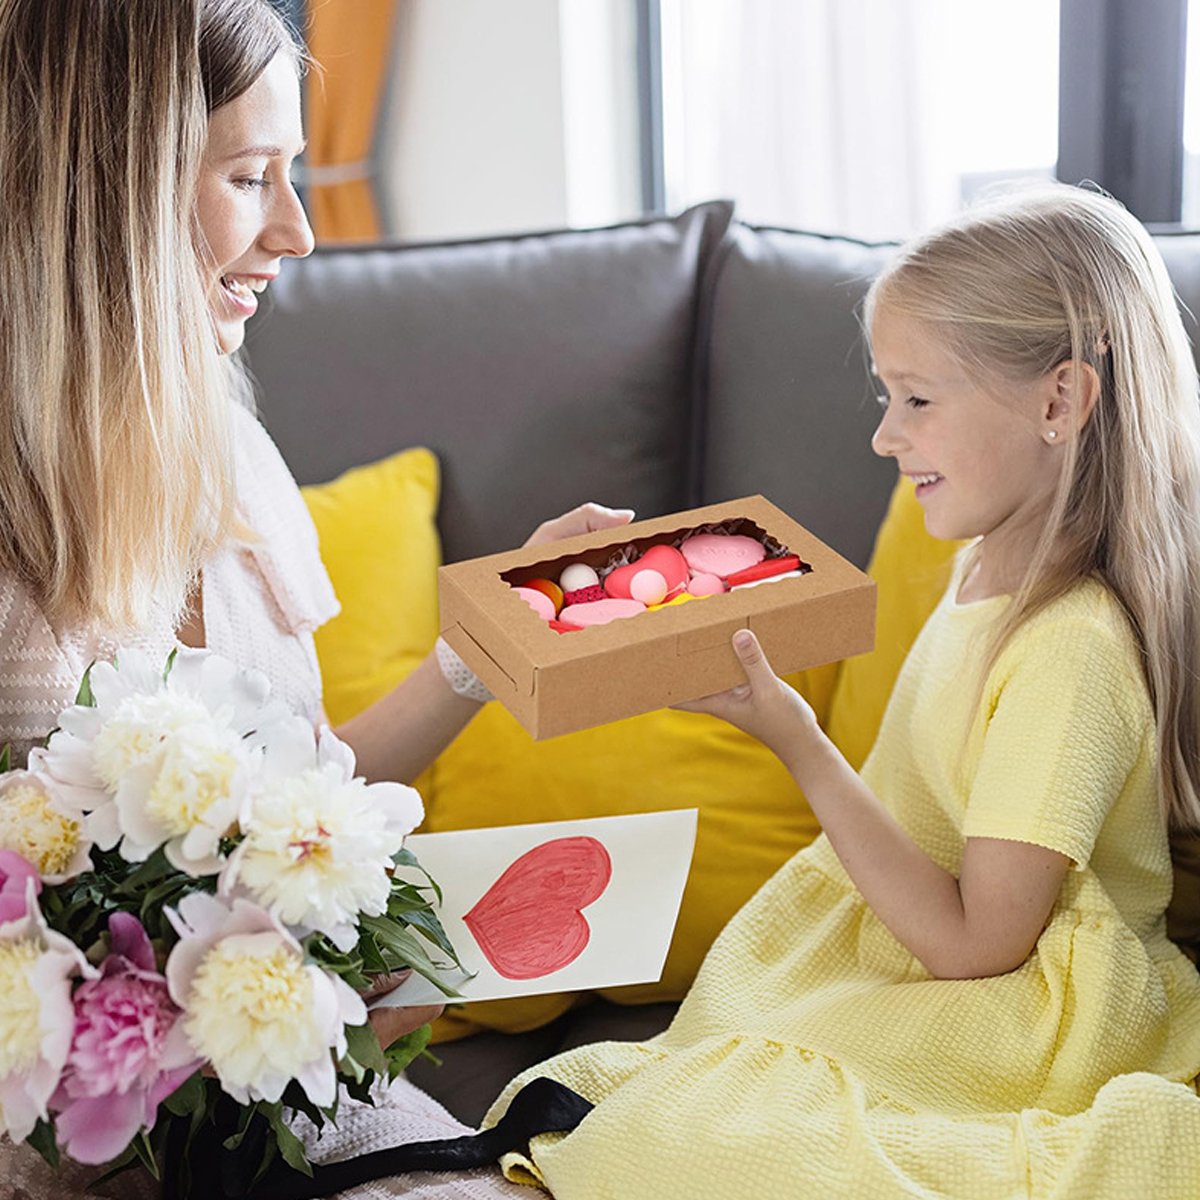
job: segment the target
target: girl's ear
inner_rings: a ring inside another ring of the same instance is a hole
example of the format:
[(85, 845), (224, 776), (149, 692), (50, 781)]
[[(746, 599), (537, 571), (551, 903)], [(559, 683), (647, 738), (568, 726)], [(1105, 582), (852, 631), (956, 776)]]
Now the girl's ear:
[(1065, 441), (1069, 432), (1078, 432), (1083, 429), (1091, 415), (1100, 396), (1101, 384), (1097, 371), (1090, 363), (1067, 359), (1054, 368), (1047, 377), (1046, 399), (1043, 410), (1043, 433), (1047, 440)]

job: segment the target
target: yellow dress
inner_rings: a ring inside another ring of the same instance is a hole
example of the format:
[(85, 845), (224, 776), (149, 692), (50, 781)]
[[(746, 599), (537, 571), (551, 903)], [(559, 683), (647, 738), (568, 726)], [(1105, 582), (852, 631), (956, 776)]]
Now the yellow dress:
[(1200, 974), (1164, 934), (1172, 871), (1157, 799), (1153, 716), (1126, 621), (1106, 588), (1088, 581), (1025, 625), (980, 687), (982, 643), (1005, 598), (958, 605), (952, 586), (913, 647), (862, 775), (932, 859), (957, 872), (967, 836), (1015, 839), (1056, 849), (1074, 862), (1031, 958), (1009, 974), (974, 980), (935, 980), (872, 913), (823, 836), (784, 865), (718, 937), (671, 1028), (646, 1044), (605, 1043), (568, 1052), (516, 1079), (495, 1104), (487, 1123), (497, 1120), (514, 1092), (535, 1075), (551, 1075), (597, 1104), (575, 1132), (535, 1137), (529, 1153), (505, 1161), (509, 1177), (544, 1183), (559, 1200), (688, 1200), (805, 1197), (1098, 1200), (1200, 1197)]

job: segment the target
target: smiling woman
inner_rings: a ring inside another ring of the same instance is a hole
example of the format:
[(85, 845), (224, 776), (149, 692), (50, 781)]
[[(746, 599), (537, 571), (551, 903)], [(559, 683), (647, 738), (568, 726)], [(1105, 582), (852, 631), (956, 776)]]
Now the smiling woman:
[(245, 321), (257, 311), (257, 297), (279, 273), (281, 258), (305, 256), (313, 249), (313, 235), (289, 176), (292, 164), (303, 149), (296, 56), (285, 52), (277, 54), (245, 93), (212, 112), (197, 198), (197, 214), (207, 269), (209, 306), (222, 353), (231, 353), (242, 345)]
[[(338, 610), (311, 521), (287, 467), (252, 411), (248, 385), (235, 355), (260, 295), (288, 259), (309, 254), (313, 237), (288, 173), (304, 145), (298, 77), (306, 56), (269, 0), (0, 0), (0, 432), (0, 739), (21, 767), (70, 704), (88, 665), (134, 647), (159, 665), (186, 646), (215, 651), (249, 673), (301, 718), (301, 742), (326, 724), (312, 632)], [(479, 701), (455, 693), (432, 654), (396, 690), (339, 731), (348, 769), (373, 779), (412, 780), (479, 709)], [(344, 1098), (336, 1135), (297, 1123), (312, 1160), (468, 1131), (401, 1077), (369, 1107)], [(34, 1198), (153, 1194), (149, 1180), (94, 1187), (76, 1167), (52, 1176), (30, 1146), (12, 1144), (9, 1102), (26, 1077), (0, 1039), (0, 1192)], [(387, 1186), (387, 1196), (481, 1197), (518, 1194), (492, 1169)], [(543, 540), (627, 522), (632, 514), (587, 506), (539, 528)], [(389, 1008), (369, 1021), (384, 1046), (428, 1021), (439, 1008)], [(53, 1123), (68, 1101), (59, 1077), (40, 1078), (37, 1138), (53, 1146)], [(0, 996), (35, 993), (38, 984), (27, 954), (0, 958)], [(128, 1079), (87, 1098), (89, 1105), (129, 1105)], [(219, 909), (208, 867), (194, 862), (188, 878)], [(72, 974), (55, 1032), (71, 1041)], [(21, 850), (8, 839), (15, 822), (0, 822), (0, 852)], [(254, 916), (260, 928), (280, 917), (272, 900)], [(328, 834), (292, 829), (290, 847)], [(163, 1156), (166, 1125), (155, 1124), (153, 1151)], [(191, 783), (204, 776), (202, 756), (185, 767)], [(377, 976), (371, 995), (395, 987), (396, 979)], [(169, 1005), (165, 1020), (186, 1026), (183, 1011)], [(142, 749), (152, 759), (161, 739), (151, 735)], [(362, 831), (368, 815), (341, 813)]]

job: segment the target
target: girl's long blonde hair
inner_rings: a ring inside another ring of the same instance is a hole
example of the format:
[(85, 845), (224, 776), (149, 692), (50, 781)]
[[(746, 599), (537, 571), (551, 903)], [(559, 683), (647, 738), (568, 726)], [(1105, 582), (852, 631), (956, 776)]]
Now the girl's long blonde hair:
[(1168, 819), (1179, 828), (1200, 827), (1200, 617), (1200, 399), (1196, 369), (1166, 266), (1146, 230), (1117, 202), (1096, 190), (1051, 186), (991, 200), (905, 248), (871, 287), (865, 317), (880, 303), (928, 324), (964, 365), (996, 380), (1033, 381), (1065, 361), (1091, 363), (1101, 380), (1099, 399), (1083, 430), (1068, 437), (1062, 471), (1045, 525), (1021, 585), (992, 637), (988, 670), (1019, 626), (1088, 576), (1100, 579), (1120, 602), (1134, 632), (1156, 718), (1161, 796)]
[(264, 0), (0, 0), (0, 567), (29, 586), (53, 628), (96, 626), (120, 634), (178, 618), (203, 561), (236, 527), (230, 402), (248, 395), (240, 368), (219, 356), (206, 303), (206, 287), (193, 214), (209, 112), (244, 92), (281, 48), (292, 45), (287, 28)]

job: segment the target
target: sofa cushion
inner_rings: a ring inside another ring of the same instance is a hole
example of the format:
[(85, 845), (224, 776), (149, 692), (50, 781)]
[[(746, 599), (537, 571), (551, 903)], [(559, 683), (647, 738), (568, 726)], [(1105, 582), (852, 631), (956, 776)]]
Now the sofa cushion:
[(436, 573), (440, 560), (440, 545), (435, 520), (438, 492), (438, 463), (431, 451), (414, 447), (373, 464), (352, 469), (330, 483), (301, 489), (317, 530), (321, 555), (342, 607), (340, 614), (316, 631), (315, 642), (322, 673), (325, 710), (332, 724), (337, 726), (387, 693), (411, 672), (432, 647), (439, 631)]
[(760, 492), (857, 565), (866, 563), (895, 478), (895, 467), (875, 457), (869, 444), (878, 416), (856, 309), (871, 279), (894, 251), (894, 247), (798, 232), (734, 225), (704, 279), (697, 349), (699, 390), (702, 397), (694, 464), (696, 501), (704, 504)]
[(685, 508), (692, 352), (699, 273), (730, 219), (731, 205), (714, 202), (673, 218), (656, 218), (603, 230), (569, 231), (457, 244), (328, 249), (286, 267), (248, 336), (249, 361), (263, 389), (263, 417), (300, 482), (316, 481), (405, 445), (420, 443), (436, 451), (443, 467), (442, 528), (447, 562), (519, 545), (538, 523), (589, 499), (632, 508), (647, 517)]

